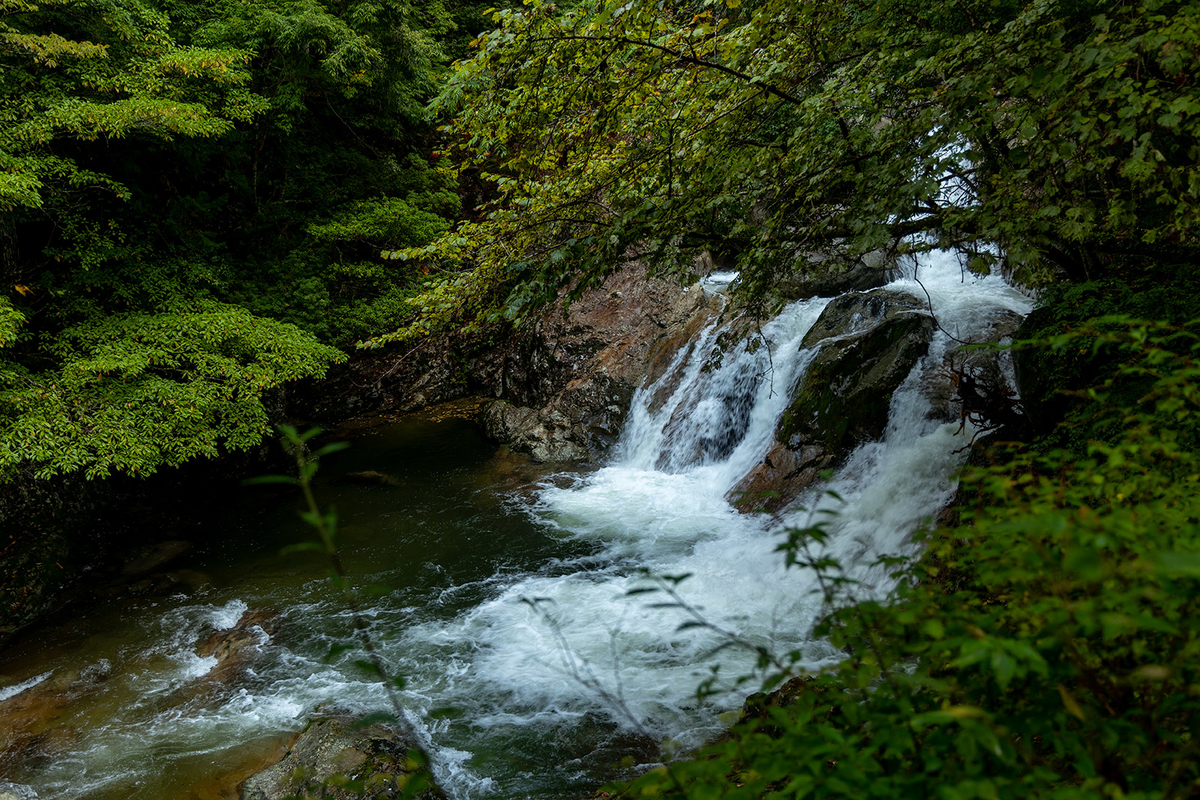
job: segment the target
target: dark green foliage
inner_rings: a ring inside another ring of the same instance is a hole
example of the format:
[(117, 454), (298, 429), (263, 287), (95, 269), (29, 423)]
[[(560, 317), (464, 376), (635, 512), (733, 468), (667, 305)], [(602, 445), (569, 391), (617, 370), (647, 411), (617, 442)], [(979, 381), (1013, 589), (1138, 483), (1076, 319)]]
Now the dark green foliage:
[[(1022, 403), (1041, 434), (1051, 434), (1051, 428), (1070, 411), (1076, 411), (1070, 425), (1061, 425), (1053, 435), (1056, 442), (1065, 445), (1069, 438), (1077, 449), (1085, 447), (1089, 440), (1113, 435), (1114, 429), (1101, 430), (1093, 427), (1096, 408), (1089, 400), (1085, 391), (1110, 377), (1119, 366), (1122, 353), (1109, 346), (1046, 348), (1040, 344), (1075, 331), (1090, 320), (1121, 314), (1179, 324), (1200, 318), (1200, 277), (1192, 265), (1170, 263), (1134, 269), (1100, 280), (1052, 286), (1045, 291), (1041, 304), (1024, 323), (1018, 337), (1035, 343), (1016, 352), (1018, 372), (1022, 389)], [(1126, 407), (1134, 405), (1149, 388), (1145, 379), (1135, 380), (1127, 376), (1106, 393), (1108, 403)]]
[(257, 443), (268, 426), (267, 392), (287, 381), (319, 375), (343, 355), (318, 340), (346, 347), (404, 318), (419, 269), (379, 257), (383, 249), (420, 246), (444, 232), (460, 207), (452, 188), (427, 162), (431, 135), (423, 103), (436, 91), (445, 56), (439, 43), (474, 6), (400, 2), (327, 4), (315, 0), (177, 3), (172, 0), (55, 0), (35, 5), (7, 0), (0, 5), (0, 245), (4, 286), (0, 300), (0, 475), (50, 475), (78, 469), (95, 478), (117, 470), (140, 474), (196, 456)]
[(782, 278), (845, 269), (875, 250), (955, 245), (970, 255), (972, 270), (1001, 265), (1027, 283), (1099, 279), (1132, 259), (1194, 262), (1200, 242), (1194, 209), (1200, 199), (1200, 100), (1196, 1), (1147, 0), (1120, 6), (1105, 2), (811, 2), (727, 0), (684, 7), (661, 3), (588, 0), (568, 6), (540, 2), (494, 15), (501, 28), (480, 38), (475, 56), (461, 65), (439, 98), (461, 175), (491, 180), (497, 192), (482, 213), (433, 245), (401, 253), (449, 270), (422, 295), (424, 318), (396, 335), (399, 339), (467, 320), (521, 317), (565, 288), (592, 285), (614, 266), (636, 256), (663, 270), (687, 271), (703, 250), (741, 269), (741, 292), (763, 308)]

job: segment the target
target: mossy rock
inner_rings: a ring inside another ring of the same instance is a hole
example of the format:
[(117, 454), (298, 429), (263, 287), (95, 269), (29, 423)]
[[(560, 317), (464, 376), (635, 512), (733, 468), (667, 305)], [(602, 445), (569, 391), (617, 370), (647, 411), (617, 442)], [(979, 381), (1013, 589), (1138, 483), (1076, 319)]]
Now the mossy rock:
[(793, 393), (793, 399), (777, 429), (777, 441), (763, 459), (726, 496), (742, 510), (774, 512), (786, 507), (825, 470), (839, 465), (859, 443), (881, 438), (886, 428), (892, 395), (928, 350), (936, 324), (913, 296), (884, 289), (837, 298), (829, 304), (800, 346), (820, 348)]
[(819, 351), (808, 367), (778, 429), (777, 438), (793, 450), (805, 445), (818, 444), (840, 462), (856, 444), (881, 438), (886, 428), (892, 395), (927, 351), (936, 326), (932, 317), (920, 310), (920, 304), (910, 296), (879, 290), (862, 295), (854, 295), (832, 302), (805, 340), (803, 346), (821, 346)]
[(296, 740), (280, 762), (247, 779), (241, 786), (241, 800), (281, 800), (285, 797), (351, 799), (396, 797), (410, 792), (419, 800), (444, 800), (444, 794), (433, 784), (423, 763), (425, 759), (411, 742), (390, 728), (376, 724), (359, 727), (347, 719), (323, 717), (312, 721)]

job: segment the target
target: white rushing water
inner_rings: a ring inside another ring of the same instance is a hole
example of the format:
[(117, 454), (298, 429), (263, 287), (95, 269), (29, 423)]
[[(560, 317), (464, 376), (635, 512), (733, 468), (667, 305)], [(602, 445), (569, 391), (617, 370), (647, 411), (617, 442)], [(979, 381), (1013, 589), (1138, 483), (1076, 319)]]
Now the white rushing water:
[[(814, 354), (798, 346), (829, 300), (795, 302), (762, 328), (758, 347), (729, 346), (712, 327), (682, 352), (659, 382), (639, 389), (612, 463), (588, 475), (560, 476), (514, 507), (588, 554), (529, 569), (502, 569), (487, 579), (449, 586), (417, 607), (377, 607), (368, 617), (393, 670), (409, 679), (401, 697), (446, 793), (457, 800), (483, 796), (526, 796), (544, 763), (495, 767), (552, 744), (569, 752), (562, 730), (586, 730), (589, 742), (644, 738), (696, 746), (721, 728), (721, 713), (739, 706), (753, 684), (699, 700), (695, 690), (717, 664), (725, 686), (753, 670), (754, 654), (736, 647), (715, 651), (728, 640), (714, 628), (781, 654), (795, 653), (802, 669), (833, 663), (841, 656), (809, 633), (822, 604), (812, 575), (785, 568), (778, 548), (785, 528), (810, 524), (813, 509), (831, 510), (828, 548), (869, 591), (887, 592), (887, 575), (871, 566), (880, 555), (908, 552), (910, 534), (949, 500), (968, 434), (955, 436), (957, 424), (928, 419), (929, 402), (921, 393), (923, 370), (939, 369), (951, 338), (938, 331), (925, 358), (893, 396), (886, 436), (858, 448), (825, 486), (811, 491), (790, 510), (772, 517), (738, 513), (725, 499), (732, 487), (763, 457), (797, 380)], [(168, 750), (193, 756), (300, 726), (313, 709), (332, 700), (349, 709), (378, 710), (381, 689), (347, 667), (353, 654), (331, 664), (322, 656), (351, 627), (347, 614), (328, 598), (322, 581), (313, 580), (285, 613), (293, 635), (260, 642), (266, 657), (218, 704), (193, 689), (217, 663), (194, 652), (205, 631), (228, 629), (264, 599), (248, 589), (218, 602), (184, 601), (158, 615), (159, 645), (131, 660), (122, 679), (140, 687), (139, 698), (43, 772), (39, 790), (50, 796), (87, 797), (119, 778), (112, 762), (136, 771)], [(887, 287), (930, 299), (941, 327), (966, 339), (1000, 311), (1028, 313), (1031, 301), (998, 278), (965, 275), (952, 253), (931, 253)], [(636, 594), (659, 576), (683, 577), (674, 590), (687, 609), (661, 607), (665, 594)], [(586, 773), (586, 757), (564, 757), (555, 769)], [(0, 692), (0, 698), (31, 688), (46, 674)], [(678, 629), (697, 616), (714, 626)], [(713, 369), (709, 359), (720, 347), (727, 350)], [(821, 494), (834, 489), (843, 503)]]
[[(752, 352), (739, 345), (725, 355), (718, 370), (705, 370), (706, 358), (718, 344), (718, 330), (710, 329), (681, 354), (659, 383), (639, 390), (613, 463), (566, 486), (544, 486), (533, 513), (565, 534), (599, 545), (608, 569), (522, 578), (456, 621), (411, 633), (412, 638), (475, 643), (459, 679), (462, 695), (507, 697), (490, 718), (501, 724), (526, 725), (595, 707), (622, 723), (692, 746), (717, 730), (717, 712), (741, 705), (744, 689), (697, 704), (695, 690), (716, 662), (727, 679), (750, 672), (753, 654), (736, 648), (708, 657), (725, 639), (708, 629), (676, 630), (692, 612), (654, 607), (664, 597), (629, 593), (648, 584), (647, 576), (690, 576), (677, 585), (678, 599), (714, 626), (780, 654), (797, 652), (801, 668), (815, 668), (840, 658), (829, 646), (808, 636), (822, 603), (812, 576), (785, 568), (778, 547), (784, 527), (810, 524), (812, 514), (798, 507), (775, 518), (737, 513), (724, 497), (767, 449), (791, 388), (814, 353), (798, 347), (828, 301), (816, 299), (794, 303), (760, 331), (767, 344)], [(844, 500), (836, 503), (814, 489), (799, 504), (832, 510), (829, 549), (868, 590), (889, 589), (884, 571), (870, 566), (879, 556), (908, 551), (911, 532), (948, 502), (970, 433), (954, 436), (959, 425), (927, 419), (929, 401), (921, 395), (922, 371), (940, 369), (951, 338), (939, 330), (927, 355), (893, 397), (885, 439), (859, 447), (826, 487)], [(953, 253), (927, 253), (887, 287), (930, 300), (942, 328), (966, 339), (1002, 310), (1027, 314), (1032, 302), (998, 278), (965, 274)], [(440, 776), (451, 793), (468, 796), (475, 786), (465, 765), (445, 763)]]

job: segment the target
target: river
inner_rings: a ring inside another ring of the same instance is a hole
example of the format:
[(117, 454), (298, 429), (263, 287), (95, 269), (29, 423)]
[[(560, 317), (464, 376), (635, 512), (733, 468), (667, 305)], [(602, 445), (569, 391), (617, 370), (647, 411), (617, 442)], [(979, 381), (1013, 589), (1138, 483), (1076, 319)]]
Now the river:
[[(958, 424), (928, 419), (921, 370), (937, 369), (950, 337), (937, 333), (928, 356), (893, 396), (884, 440), (861, 445), (821, 491), (812, 491), (787, 513), (770, 517), (736, 512), (724, 495), (765, 452), (795, 381), (813, 354), (798, 346), (828, 300), (794, 302), (761, 330), (769, 347), (728, 353), (716, 370), (703, 368), (719, 331), (707, 329), (657, 384), (639, 389), (621, 440), (605, 465), (585, 472), (549, 473), (496, 450), (469, 420), (419, 415), (371, 430), (321, 465), (319, 497), (340, 510), (342, 554), (357, 586), (373, 587), (366, 617), (391, 670), (408, 681), (400, 697), (432, 760), (436, 779), (451, 798), (577, 797), (668, 754), (700, 744), (720, 731), (754, 686), (755, 647), (765, 647), (809, 670), (834, 662), (840, 655), (809, 634), (822, 602), (812, 575), (785, 567), (778, 547), (785, 529), (824, 519), (831, 534), (829, 549), (869, 593), (885, 594), (891, 585), (878, 556), (911, 551), (910, 533), (948, 502), (968, 434), (955, 436)], [(273, 751), (320, 706), (366, 713), (386, 708), (381, 687), (355, 669), (352, 650), (329, 658), (331, 646), (351, 638), (350, 614), (316, 554), (281, 554), (282, 547), (308, 537), (291, 495), (249, 486), (205, 510), (214, 532), (176, 568), (189, 569), (197, 589), (155, 598), (120, 597), (24, 638), (0, 657), (0, 708), (43, 684), (64, 687), (38, 748), (3, 778), (33, 787), (41, 798), (216, 798), (233, 777)], [(922, 260), (920, 286), (910, 274), (890, 286), (932, 300), (941, 326), (963, 338), (997, 309), (1028, 313), (1031, 301), (998, 278), (965, 275), (952, 255), (935, 253)], [(198, 656), (196, 643), (261, 608), (280, 611), (278, 627), (260, 642), (252, 668), (228, 685), (205, 682), (217, 659)], [(715, 675), (718, 693), (698, 698), (697, 686)], [(378, 472), (368, 485), (354, 472)]]

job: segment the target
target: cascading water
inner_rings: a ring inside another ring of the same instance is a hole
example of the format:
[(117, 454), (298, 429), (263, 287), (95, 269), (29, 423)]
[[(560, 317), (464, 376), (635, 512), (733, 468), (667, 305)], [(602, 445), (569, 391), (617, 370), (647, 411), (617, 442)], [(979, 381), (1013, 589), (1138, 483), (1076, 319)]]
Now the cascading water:
[[(724, 497), (766, 451), (793, 386), (815, 353), (799, 346), (828, 300), (798, 301), (761, 329), (760, 347), (731, 347), (714, 367), (721, 331), (712, 327), (681, 353), (661, 380), (638, 391), (612, 463), (588, 475), (556, 476), (531, 495), (497, 498), (465, 465), (428, 469), (406, 454), (397, 488), (375, 492), (372, 511), (344, 511), (343, 548), (361, 580), (395, 587), (369, 613), (371, 629), (393, 670), (409, 680), (402, 697), (444, 789), (454, 798), (579, 795), (580, 786), (612, 777), (613, 763), (656, 759), (655, 742), (697, 745), (720, 729), (720, 713), (742, 703), (737, 691), (697, 701), (696, 688), (716, 663), (727, 680), (751, 671), (754, 656), (732, 647), (712, 656), (728, 630), (746, 642), (800, 655), (800, 667), (820, 667), (840, 655), (808, 634), (822, 603), (811, 576), (785, 568), (777, 547), (784, 527), (809, 523), (812, 507), (831, 509), (829, 548), (867, 588), (886, 592), (887, 576), (870, 566), (882, 554), (904, 551), (912, 530), (947, 502), (965, 438), (953, 435), (959, 425), (930, 418), (922, 387), (953, 342), (945, 332), (936, 333), (928, 354), (893, 396), (886, 436), (856, 449), (827, 485), (845, 501), (837, 504), (815, 488), (789, 511), (770, 517), (737, 513)], [(383, 706), (380, 687), (353, 672), (353, 653), (327, 659), (331, 643), (348, 638), (349, 613), (314, 574), (283, 561), (269, 546), (198, 593), (140, 607), (136, 616), (106, 620), (84, 649), (13, 667), (11, 686), (0, 685), (0, 702), (46, 682), (70, 666), (83, 671), (102, 662), (107, 679), (67, 721), (77, 732), (53, 758), (11, 776), (51, 798), (183, 796), (190, 790), (163, 789), (163, 765), (192, 764), (194, 773), (226, 752), (298, 727), (323, 702), (366, 712)], [(901, 276), (889, 287), (931, 300), (941, 328), (966, 339), (999, 310), (1027, 313), (1030, 301), (995, 277), (964, 276), (952, 255), (923, 256), (919, 278)], [(196, 654), (195, 643), (207, 631), (231, 627), (246, 608), (281, 608), (281, 629), (259, 644), (263, 656), (218, 700), (191, 690), (215, 665)], [(629, 594), (655, 576), (688, 576), (675, 589), (690, 610), (653, 608), (662, 596)], [(678, 629), (695, 612), (714, 626)], [(383, 533), (367, 539), (365, 515)]]

